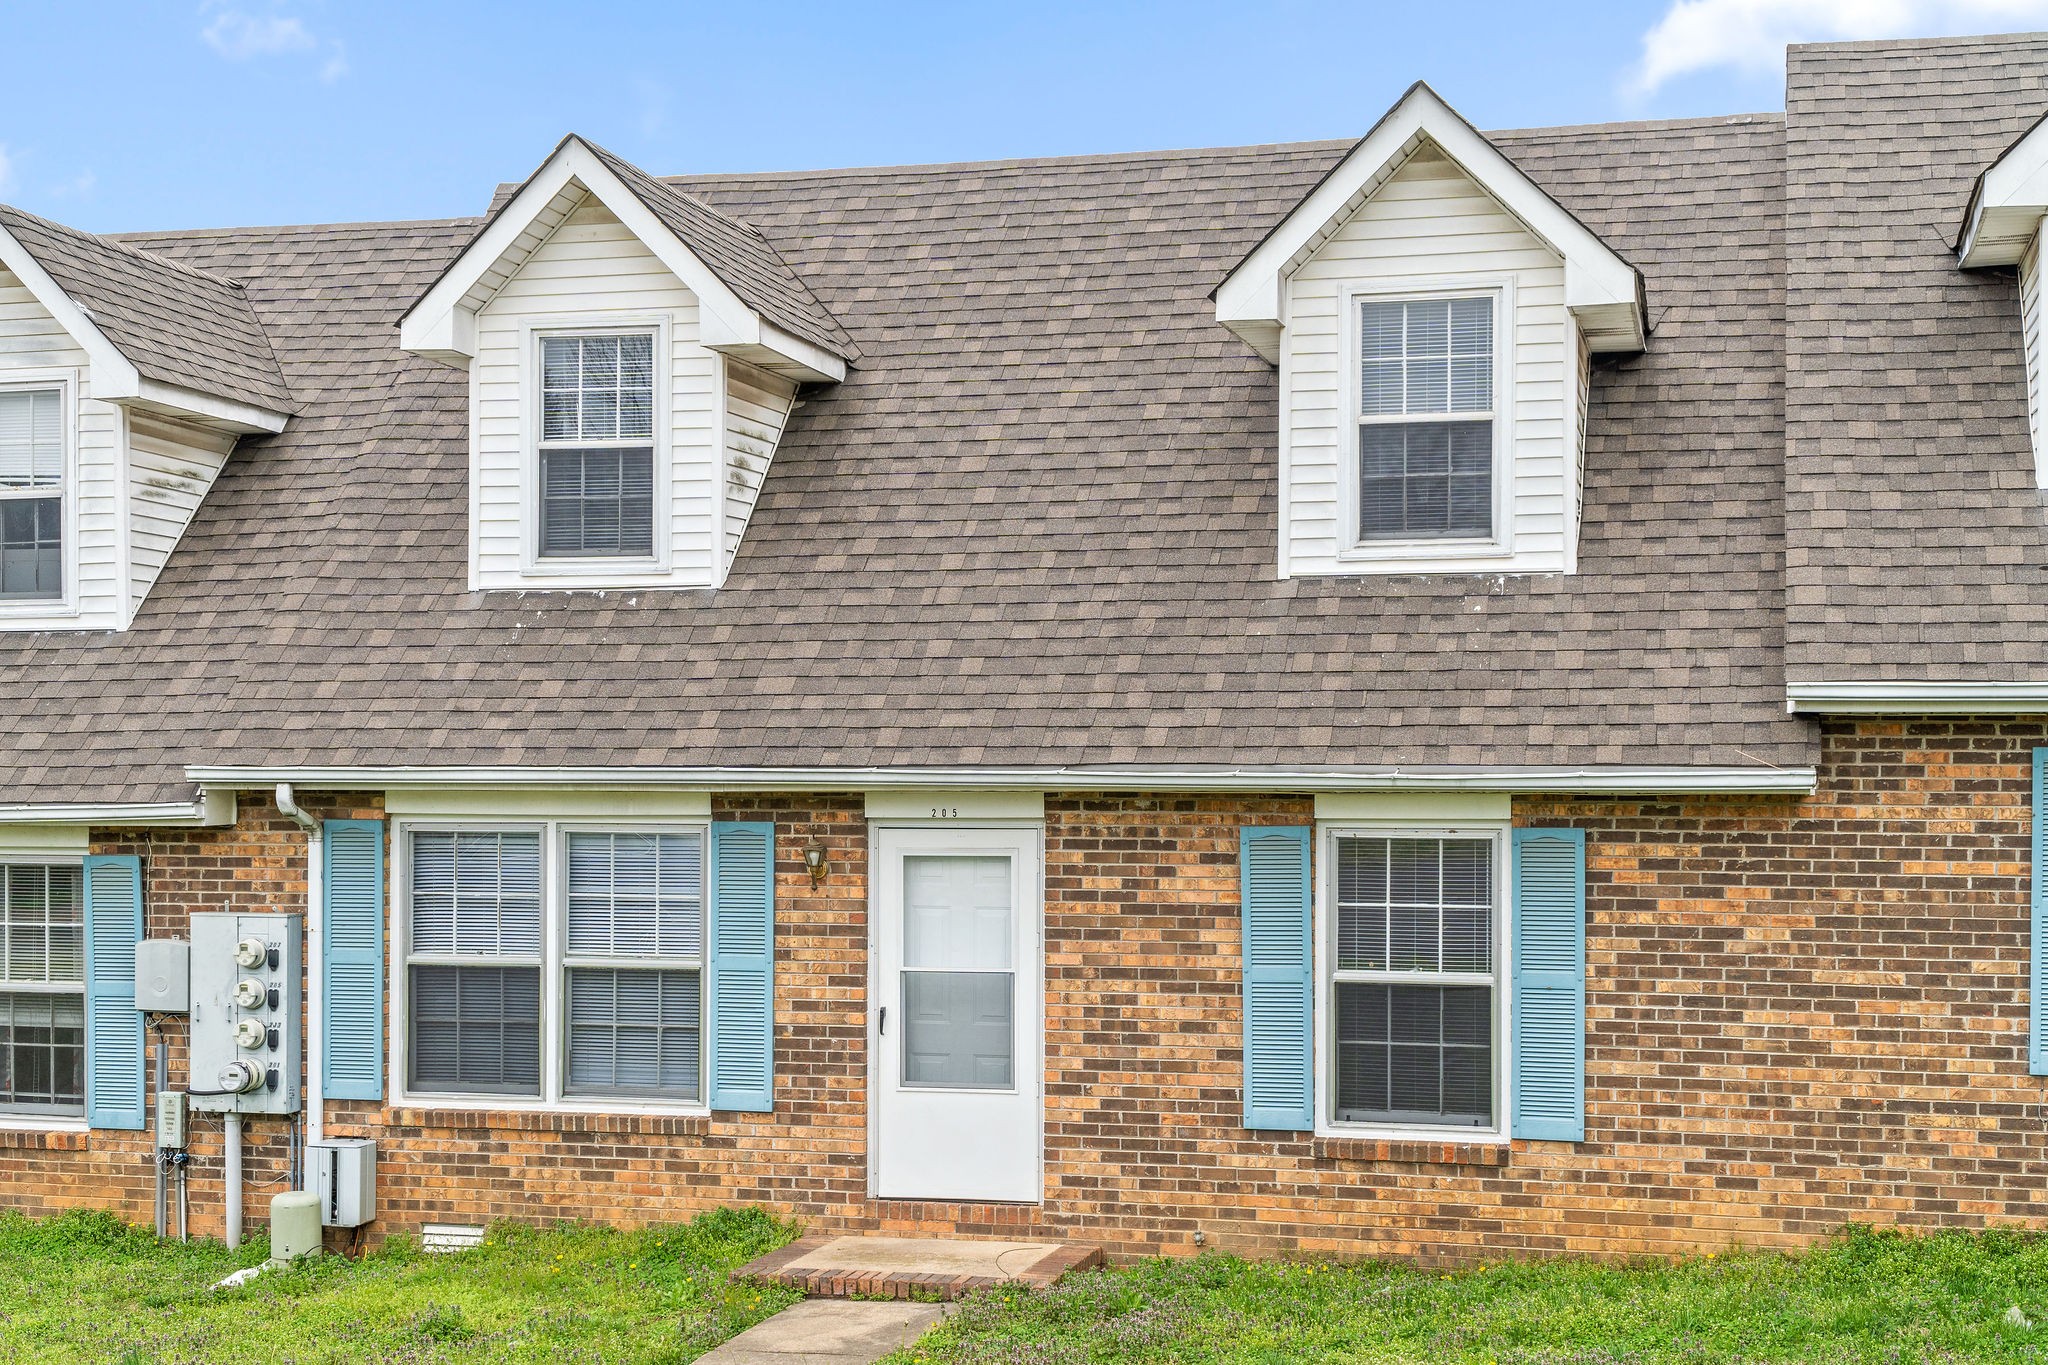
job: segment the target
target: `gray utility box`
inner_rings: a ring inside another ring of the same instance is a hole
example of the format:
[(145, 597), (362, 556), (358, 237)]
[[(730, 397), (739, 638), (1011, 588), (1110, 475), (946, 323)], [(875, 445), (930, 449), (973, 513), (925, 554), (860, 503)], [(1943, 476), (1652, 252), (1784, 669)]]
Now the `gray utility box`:
[(359, 1227), (376, 1219), (375, 1196), (376, 1151), (373, 1139), (330, 1139), (307, 1144), (308, 1161), (320, 1203), (321, 1224), (331, 1227)]
[(190, 943), (180, 939), (143, 939), (137, 943), (135, 951), (136, 1009), (146, 1012), (182, 1014), (188, 1012), (190, 995)]
[(301, 918), (293, 914), (198, 913), (191, 916), (190, 1090), (194, 1109), (202, 1112), (283, 1115), (301, 1109)]

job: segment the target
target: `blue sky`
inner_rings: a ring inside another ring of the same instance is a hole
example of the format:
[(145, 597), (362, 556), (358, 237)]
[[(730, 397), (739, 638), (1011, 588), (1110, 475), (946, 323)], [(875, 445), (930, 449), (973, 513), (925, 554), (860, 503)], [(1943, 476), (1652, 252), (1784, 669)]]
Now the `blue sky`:
[(1744, 112), (1781, 107), (1784, 41), (2048, 28), (2048, 0), (1440, 0), (1433, 4), (1316, 0), (1008, 5), (615, 0), (608, 4), (394, 0), (111, 0), (107, 3), (10, 5), (7, 86), (0, 94), (0, 199), (93, 230), (448, 216), (479, 212), (497, 181), (527, 174), (564, 131), (580, 131), (655, 173), (811, 168), (1350, 137), (1362, 133), (1411, 80), (1423, 78), (1483, 128)]

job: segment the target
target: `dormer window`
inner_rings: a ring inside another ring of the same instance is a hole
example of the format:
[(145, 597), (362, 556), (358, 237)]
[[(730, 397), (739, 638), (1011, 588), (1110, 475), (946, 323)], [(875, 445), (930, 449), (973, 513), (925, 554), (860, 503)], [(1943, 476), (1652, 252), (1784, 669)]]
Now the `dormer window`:
[(1360, 367), (1358, 540), (1368, 543), (1428, 540), (1491, 540), (1494, 533), (1494, 296), (1479, 295), (1447, 298), (1358, 300)]
[(618, 334), (552, 335), (540, 338), (542, 416), (539, 445), (539, 554), (542, 559), (653, 558), (655, 550), (655, 463), (654, 336), (650, 331)]
[(65, 449), (63, 388), (51, 387), (0, 389), (0, 603), (51, 601), (63, 596), (63, 546)]

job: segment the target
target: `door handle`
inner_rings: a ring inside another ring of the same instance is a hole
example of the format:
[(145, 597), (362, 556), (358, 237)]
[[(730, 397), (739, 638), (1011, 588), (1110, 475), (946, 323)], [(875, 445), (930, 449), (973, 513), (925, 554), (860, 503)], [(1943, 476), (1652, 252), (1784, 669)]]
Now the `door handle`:
[(886, 1033), (886, 1023), (887, 1007), (883, 1006), (879, 1008), (878, 1027), (878, 1038)]

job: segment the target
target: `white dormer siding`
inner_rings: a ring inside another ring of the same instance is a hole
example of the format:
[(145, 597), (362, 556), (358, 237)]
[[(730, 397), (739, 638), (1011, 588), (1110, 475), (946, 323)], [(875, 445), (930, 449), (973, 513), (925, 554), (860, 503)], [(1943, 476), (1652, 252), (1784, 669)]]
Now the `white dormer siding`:
[(187, 423), (141, 412), (130, 414), (128, 448), (130, 556), (129, 570), (131, 601), (143, 602), (167, 560), (234, 448), (236, 437)]
[(727, 418), (724, 480), (725, 498), (724, 568), (729, 569), (746, 531), (768, 469), (795, 403), (796, 383), (737, 361), (728, 361)]
[(2038, 487), (2048, 488), (2048, 435), (2043, 426), (2043, 293), (2040, 273), (2041, 242), (2038, 230), (2019, 263), (2021, 313), (2028, 421)]
[[(1305, 249), (1282, 283), (1285, 325), (1280, 344), (1282, 509), (1280, 570), (1283, 576), (1334, 574), (1566, 572), (1574, 565), (1583, 346), (1565, 306), (1564, 259), (1427, 140), (1339, 225)], [(1489, 542), (1433, 545), (1428, 540), (1366, 541), (1358, 529), (1359, 312), (1362, 300), (1380, 297), (1493, 297), (1495, 301), (1494, 532)]]
[(67, 440), (63, 488), (64, 581), (62, 598), (52, 600), (0, 600), (0, 630), (69, 629), (118, 630), (127, 625), (131, 599), (124, 573), (123, 414), (118, 406), (84, 397), (90, 358), (13, 273), (0, 268), (0, 388), (61, 389)]
[[(722, 519), (716, 512), (725, 439), (724, 358), (699, 344), (699, 299), (611, 212), (593, 197), (584, 199), (479, 310), (472, 376), (474, 412), (475, 584), (479, 588), (713, 587), (723, 570)], [(539, 410), (538, 340), (551, 332), (579, 329), (652, 332), (656, 335), (655, 550), (652, 560), (601, 564), (586, 560), (551, 562), (538, 555), (537, 423)]]

